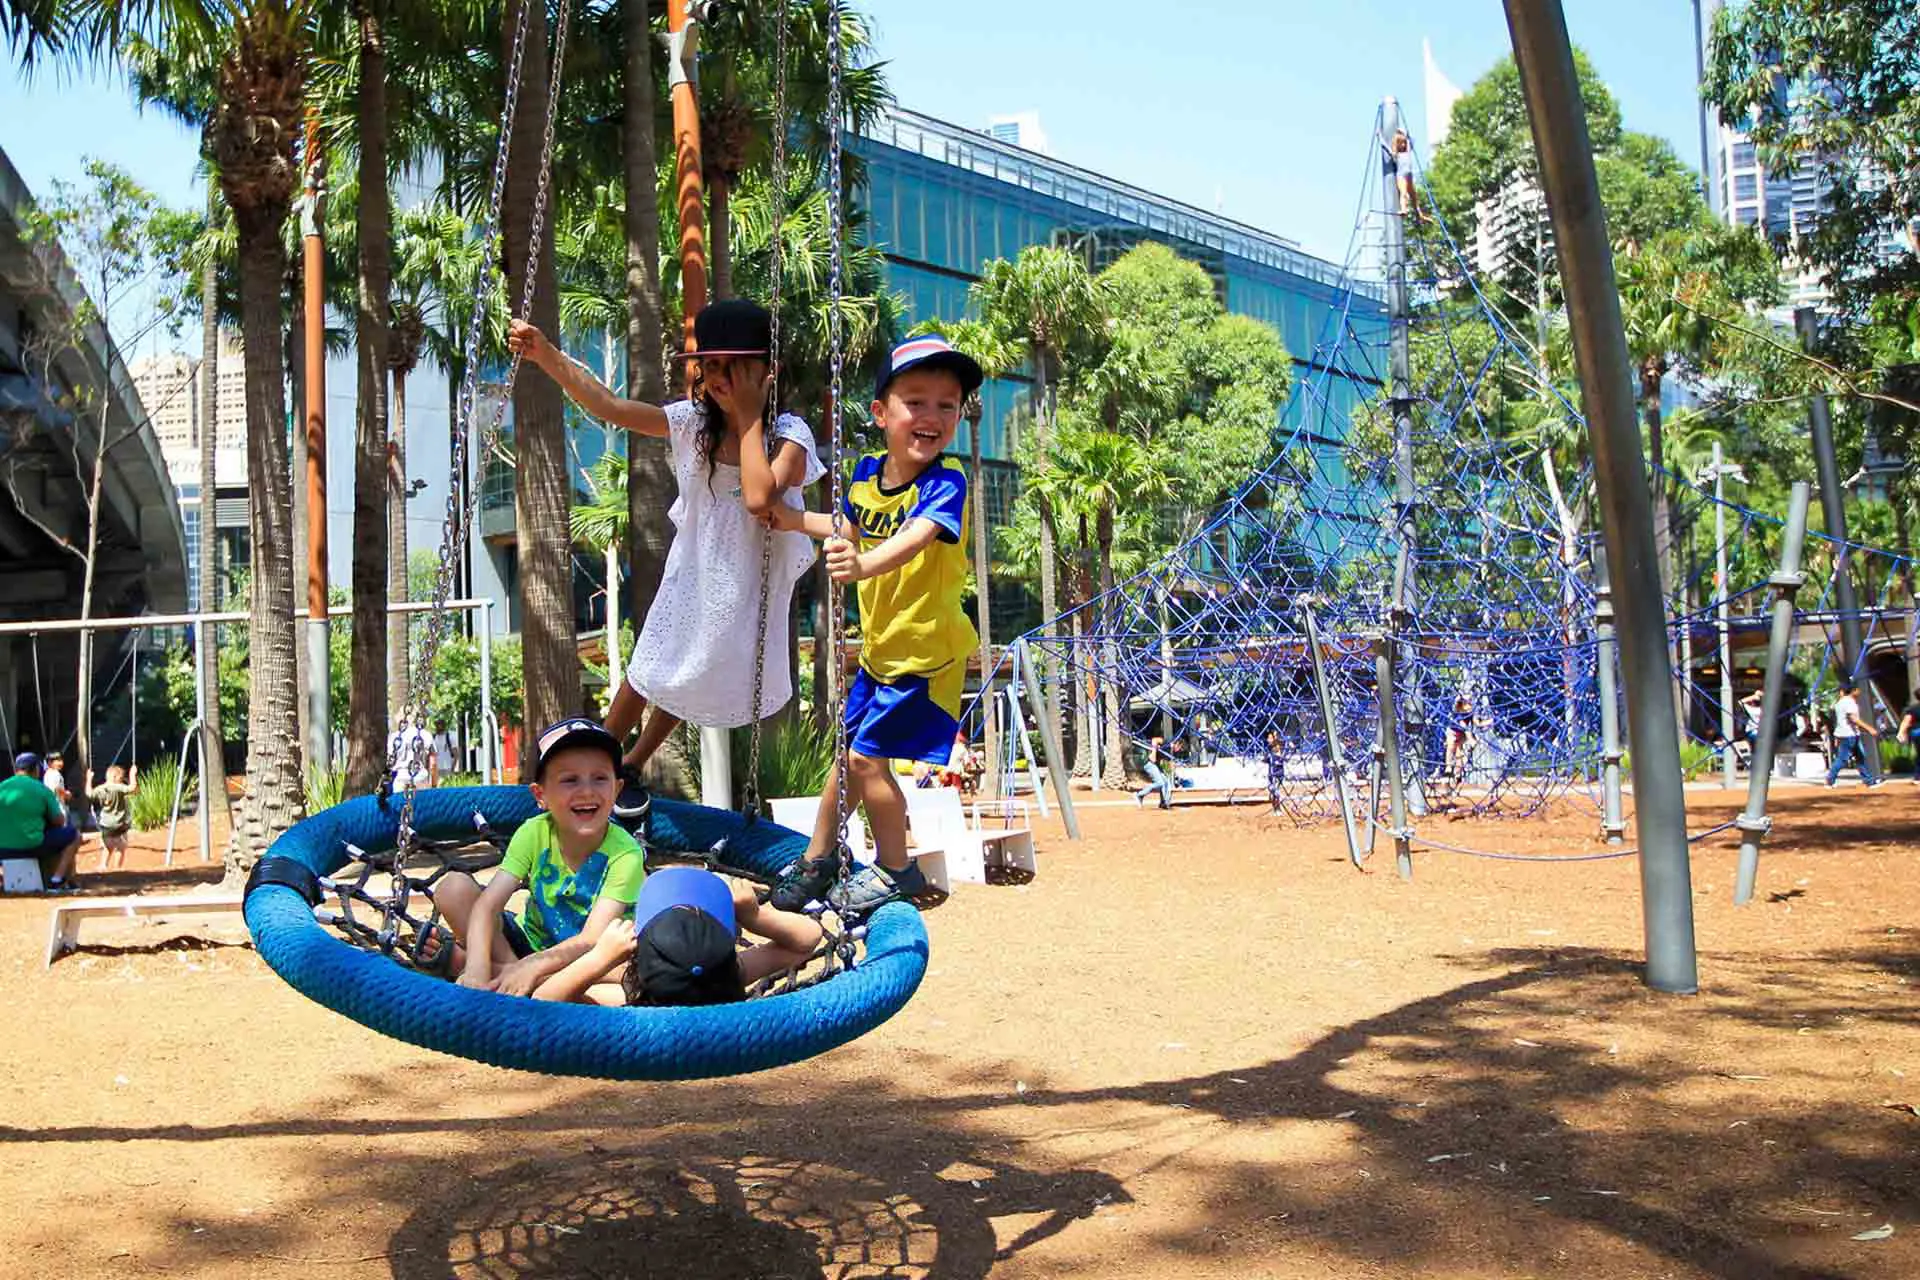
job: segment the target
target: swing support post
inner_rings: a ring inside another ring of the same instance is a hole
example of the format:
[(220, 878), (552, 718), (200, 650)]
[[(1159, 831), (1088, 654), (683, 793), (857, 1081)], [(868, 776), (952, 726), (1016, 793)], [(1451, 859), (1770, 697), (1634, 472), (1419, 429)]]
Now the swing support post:
[(1356, 868), (1365, 869), (1365, 860), (1354, 819), (1345, 762), (1340, 744), (1336, 718), (1316, 621), (1310, 601), (1303, 601), (1299, 606), (1304, 628), (1314, 686), (1326, 743), (1325, 757), (1326, 767), (1331, 776), (1340, 810), (1350, 858)]
[(1640, 432), (1632, 396), (1627, 349), (1607, 225), (1562, 6), (1558, 0), (1505, 0), (1505, 11), (1540, 168), (1541, 185), (1552, 222), (1592, 449), (1596, 487), (1615, 585), (1632, 757), (1648, 985), (1660, 991), (1690, 994), (1698, 989), (1689, 850), (1666, 622)]
[[(1036, 724), (1047, 759), (1048, 774), (1060, 806), (1062, 818), (1069, 838), (1076, 841), (1082, 838), (1069, 788), (1069, 781), (1060, 743), (1052, 722), (1041, 707), (1035, 717)], [(1023, 637), (1015, 642), (1016, 668), (1020, 679), (1027, 689), (1039, 694), (1042, 688), (1036, 678), (1032, 656)]]

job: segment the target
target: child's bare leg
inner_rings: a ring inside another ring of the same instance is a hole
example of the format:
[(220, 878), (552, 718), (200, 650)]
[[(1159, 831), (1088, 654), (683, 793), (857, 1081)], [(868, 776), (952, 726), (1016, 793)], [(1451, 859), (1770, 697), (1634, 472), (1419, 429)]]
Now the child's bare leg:
[[(815, 828), (806, 854), (807, 861), (818, 862), (836, 853), (839, 841), (839, 768), (830, 765), (817, 811)], [(853, 815), (849, 815), (849, 821), (858, 820)]]
[(648, 704), (646, 700), (623, 675), (620, 679), (611, 705), (604, 720), (604, 727), (623, 745), (628, 736), (638, 724)]
[(633, 748), (627, 752), (623, 762), (638, 768), (644, 767), (651, 757), (682, 720), (654, 705), (647, 717), (645, 724)]
[(902, 871), (909, 865), (906, 841), (907, 827), (904, 795), (893, 774), (890, 761), (849, 752), (849, 762), (855, 791), (861, 802), (874, 841), (877, 862), (889, 871)]
[[(472, 913), (481, 895), (482, 888), (471, 875), (463, 872), (451, 872), (435, 883), (433, 897), (444, 921), (453, 932), (456, 939), (464, 944), (469, 932)], [(501, 932), (494, 935), (493, 960), (496, 967), (510, 964), (516, 959), (511, 946)]]
[(742, 980), (749, 986), (774, 973), (800, 965), (810, 958), (825, 933), (817, 921), (801, 913), (783, 911), (761, 904), (751, 887), (736, 882), (732, 885), (736, 922), (741, 928), (767, 940), (750, 948), (739, 957)]

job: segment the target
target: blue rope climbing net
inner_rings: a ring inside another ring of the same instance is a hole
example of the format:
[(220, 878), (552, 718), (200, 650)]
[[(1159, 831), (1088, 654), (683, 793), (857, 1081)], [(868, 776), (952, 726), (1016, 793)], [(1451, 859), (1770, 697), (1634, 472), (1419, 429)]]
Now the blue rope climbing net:
[[(1385, 117), (1377, 121), (1344, 273), (1286, 411), (1273, 460), (1155, 565), (1022, 636), (1037, 664), (1066, 694), (1069, 733), (1090, 705), (1121, 707), (1122, 733), (1136, 742), (1162, 734), (1207, 753), (1265, 761), (1274, 809), (1304, 823), (1339, 816), (1333, 774), (1345, 771), (1361, 814), (1377, 824), (1385, 804), (1379, 654), (1393, 654), (1393, 698), (1388, 713), (1413, 809), (1524, 815), (1569, 792), (1597, 800), (1602, 763), (1600, 660), (1614, 661), (1596, 620), (1599, 532), (1590, 471), (1577, 458), (1586, 423), (1550, 375), (1531, 335), (1518, 331), (1484, 293), (1471, 261), (1435, 215), (1416, 161), (1421, 213), (1401, 214)], [(1778, 519), (1728, 502), (1729, 585), (1714, 581), (1713, 557), (1681, 566), (1666, 610), (1689, 733), (1715, 741), (1721, 724), (1716, 629), (1724, 596), (1737, 649), (1764, 643), (1768, 582), (1779, 552)], [(1912, 568), (1897, 555), (1851, 547), (1863, 602), (1856, 614), (1881, 649), (1910, 626), (1911, 609), (1892, 604)], [(1821, 679), (1796, 682), (1788, 703), (1837, 682), (1839, 610), (1832, 598), (1832, 546), (1809, 534), (1809, 590), (1799, 602), (1802, 633), (1822, 635)], [(1713, 518), (1711, 489), (1675, 475), (1676, 524)], [(1310, 660), (1309, 623), (1317, 629), (1327, 685), (1324, 711)], [(1405, 271), (1404, 315), (1393, 309), (1395, 272)], [(968, 713), (976, 725), (994, 706), (983, 698)]]

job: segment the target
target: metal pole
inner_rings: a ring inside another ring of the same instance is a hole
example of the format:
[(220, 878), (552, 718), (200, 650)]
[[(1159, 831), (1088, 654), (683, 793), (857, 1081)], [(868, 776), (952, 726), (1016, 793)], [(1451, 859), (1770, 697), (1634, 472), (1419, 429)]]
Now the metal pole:
[[(1016, 669), (1010, 679), (1006, 693), (1008, 714), (1012, 734), (1017, 734), (1020, 754), (1026, 759), (1029, 784), (1033, 790), (1040, 815), (1045, 818), (1050, 812), (1037, 761), (1019, 701), (1022, 678)], [(1009, 778), (1015, 775), (1009, 767)]]
[(224, 768), (216, 773), (209, 765), (209, 751), (221, 748), (209, 730), (206, 673), (207, 665), (201, 659), (208, 636), (208, 630), (203, 622), (196, 620), (192, 628), (195, 648), (194, 683), (195, 725), (191, 731), (199, 743), (200, 781), (201, 792), (197, 815), (199, 853), (203, 863), (211, 861), (211, 803), (207, 790), (211, 780), (224, 777)]
[[(192, 748), (191, 739), (183, 739), (176, 774), (176, 783), (170, 810), (168, 836), (162, 867), (170, 868), (173, 864), (179, 814), (182, 805), (189, 752)], [(203, 813), (207, 806), (203, 797), (200, 807)]]
[[(1701, 171), (1710, 210), (1717, 216), (1720, 212), (1718, 185), (1715, 180), (1712, 150), (1709, 143), (1708, 107), (1704, 99), (1698, 105), (1698, 116)], [(1692, 0), (1693, 27), (1696, 59), (1696, 86), (1704, 85), (1705, 77), (1705, 34), (1700, 0)]]
[(306, 196), (303, 223), (304, 361), (307, 511), (308, 657), (308, 717), (307, 764), (313, 770), (329, 769), (331, 753), (328, 637), (326, 423), (324, 245), (322, 230), (322, 153), (319, 144), (317, 111), (308, 110), (305, 139)]
[[(1044, 708), (1038, 708), (1034, 718), (1047, 758), (1048, 774), (1060, 806), (1062, 818), (1069, 838), (1076, 841), (1082, 838), (1069, 789), (1069, 781), (1059, 738)], [(1024, 685), (1043, 698), (1042, 688), (1036, 679), (1032, 658), (1024, 637), (1015, 642), (1017, 667)]]
[(1736, 726), (1734, 717), (1728, 562), (1725, 516), (1724, 483), (1727, 470), (1723, 463), (1721, 444), (1717, 441), (1712, 444), (1712, 463), (1715, 491), (1716, 589), (1717, 597), (1716, 617), (1720, 672), (1720, 718), (1722, 737), (1722, 784), (1729, 789), (1735, 785), (1734, 735)]
[(1385, 633), (1376, 633), (1372, 639), (1376, 669), (1376, 701), (1379, 718), (1378, 751), (1387, 778), (1391, 827), (1390, 832), (1395, 842), (1397, 870), (1403, 879), (1412, 879), (1412, 866), (1410, 840), (1412, 832), (1408, 822), (1407, 792), (1402, 776), (1395, 709), (1396, 703), (1393, 646)]
[(1607, 229), (1560, 0), (1504, 0), (1507, 18), (1554, 230), (1591, 443), (1604, 533), (1617, 583), (1622, 665), (1626, 686), (1647, 956), (1646, 981), (1657, 990), (1690, 994), (1699, 989), (1685, 807), (1664, 614), (1644, 456), (1633, 407), (1630, 370)]
[(701, 804), (710, 808), (733, 809), (729, 731), (723, 728), (701, 727), (699, 733), (701, 748)]
[(492, 703), (492, 600), (482, 601), (482, 615), (478, 638), (480, 678), (481, 721), (482, 749), (481, 758), (483, 783), (490, 785), (500, 780), (498, 770), (504, 766), (499, 755), (498, 725)]
[(1792, 488), (1779, 569), (1769, 582), (1774, 591), (1771, 625), (1757, 736), (1750, 764), (1747, 804), (1735, 825), (1742, 833), (1736, 876), (1735, 903), (1741, 906), (1750, 901), (1757, 877), (1760, 843), (1773, 825), (1765, 812), (1777, 740), (1785, 673), (1793, 637), (1796, 593), (1804, 580), (1800, 565), (1810, 499), (1808, 484), (1798, 481)]
[[(1382, 108), (1385, 135), (1383, 187), (1386, 201), (1385, 238), (1389, 319), (1389, 406), (1393, 421), (1395, 492), (1390, 531), (1396, 547), (1392, 602), (1383, 639), (1390, 648), (1396, 668), (1400, 661), (1398, 634), (1409, 625), (1415, 561), (1417, 494), (1414, 471), (1410, 339), (1410, 308), (1407, 289), (1404, 218), (1413, 211), (1401, 209), (1394, 140), (1401, 128), (1397, 99), (1387, 97)], [(1418, 694), (1418, 681), (1410, 666), (1407, 674), (1415, 690), (1406, 710), (1406, 730), (1416, 755), (1412, 770), (1401, 773), (1397, 744), (1387, 757), (1395, 771), (1391, 784), (1401, 791), (1395, 805), (1405, 805), (1418, 815), (1426, 812), (1419, 754), (1425, 741), (1423, 700)], [(1404, 813), (1395, 813), (1395, 828), (1404, 827)], [(1410, 874), (1410, 858), (1403, 858), (1403, 874)]]
[[(1844, 501), (1845, 496), (1837, 465), (1827, 396), (1816, 389), (1810, 399), (1809, 419), (1825, 532), (1835, 542), (1834, 561), (1835, 599), (1838, 606), (1843, 657), (1847, 675), (1858, 678), (1865, 675), (1860, 666), (1862, 645), (1858, 602), (1850, 570), (1850, 551)], [(1804, 349), (1811, 352), (1817, 343), (1817, 318), (1811, 306), (1795, 309), (1795, 324)]]
[(1316, 619), (1309, 602), (1301, 602), (1300, 607), (1314, 684), (1326, 741), (1325, 760), (1333, 781), (1351, 861), (1358, 868), (1364, 869), (1365, 860), (1354, 819), (1345, 764), (1329, 686), (1325, 671)]

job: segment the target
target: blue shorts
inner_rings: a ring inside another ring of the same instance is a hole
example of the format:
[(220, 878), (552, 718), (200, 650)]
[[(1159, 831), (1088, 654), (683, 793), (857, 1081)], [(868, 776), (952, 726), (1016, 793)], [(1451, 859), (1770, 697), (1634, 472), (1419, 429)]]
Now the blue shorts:
[(914, 761), (945, 766), (951, 757), (959, 727), (957, 720), (934, 700), (926, 677), (908, 675), (884, 683), (862, 668), (857, 671), (847, 691), (845, 719), (851, 750), (869, 758)]
[(20, 858), (35, 858), (50, 867), (62, 851), (79, 839), (79, 834), (74, 826), (67, 824), (45, 828), (42, 842), (38, 847), (20, 849), (0, 848), (0, 852)]

